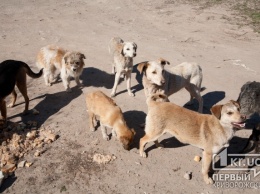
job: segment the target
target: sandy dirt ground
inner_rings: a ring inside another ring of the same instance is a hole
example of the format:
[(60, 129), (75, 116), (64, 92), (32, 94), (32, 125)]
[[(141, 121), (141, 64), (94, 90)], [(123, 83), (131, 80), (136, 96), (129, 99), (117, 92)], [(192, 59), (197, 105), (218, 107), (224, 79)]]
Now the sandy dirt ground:
[[(7, 109), (9, 122), (26, 122), (32, 120), (37, 121), (39, 126), (43, 125), (53, 130), (60, 137), (46, 147), (46, 151), (39, 157), (33, 157), (33, 151), (25, 156), (26, 160), (33, 162), (32, 166), (28, 168), (18, 168), (13, 176), (5, 179), (0, 191), (6, 193), (140, 193), (260, 193), (255, 189), (231, 189), (217, 188), (213, 185), (206, 185), (202, 179), (201, 170), (201, 163), (193, 160), (195, 155), (201, 156), (201, 150), (193, 146), (181, 144), (167, 133), (159, 139), (164, 145), (165, 149), (156, 149), (152, 142), (145, 146), (148, 153), (148, 158), (141, 158), (138, 153), (138, 146), (139, 140), (144, 134), (144, 129), (138, 126), (144, 122), (147, 111), (144, 93), (141, 83), (141, 75), (134, 69), (132, 76), (132, 88), (135, 93), (135, 98), (127, 95), (125, 81), (120, 83), (115, 100), (124, 113), (127, 124), (137, 132), (133, 147), (130, 151), (125, 151), (119, 143), (113, 139), (106, 141), (102, 139), (100, 127), (95, 132), (91, 132), (88, 127), (88, 117), (85, 104), (85, 93), (99, 89), (109, 95), (113, 85), (114, 77), (111, 73), (111, 57), (108, 52), (108, 42), (113, 37), (118, 36), (127, 41), (134, 41), (138, 44), (137, 56), (134, 60), (134, 64), (144, 61), (153, 60), (162, 57), (170, 61), (171, 65), (167, 67), (173, 66), (185, 61), (194, 61), (200, 64), (203, 70), (203, 82), (202, 86), (207, 88), (202, 93), (204, 101), (204, 114), (209, 113), (210, 108), (215, 104), (237, 99), (241, 86), (248, 81), (259, 81), (260, 67), (260, 37), (250, 26), (238, 25), (242, 17), (225, 5), (217, 5), (203, 9), (197, 5), (166, 0), (144, 1), (138, 0), (114, 1), (102, 0), (91, 1), (76, 0), (54, 1), (36, 0), (3, 0), (0, 4), (0, 61), (8, 59), (21, 60), (29, 64), (34, 71), (38, 71), (35, 64), (36, 54), (43, 45), (54, 44), (72, 50), (80, 51), (86, 55), (85, 66), (81, 79), (84, 85), (84, 89), (78, 89), (74, 81), (71, 82), (72, 93), (66, 93), (61, 81), (50, 87), (45, 86), (43, 78), (35, 79), (28, 78), (28, 92), (30, 100), (30, 109), (34, 108), (40, 111), (39, 115), (30, 114), (26, 116), (20, 115), (24, 108), (24, 101), (19, 92), (16, 107)], [(237, 132), (230, 145), (229, 152), (236, 153), (242, 149), (251, 133), (251, 129), (245, 129)], [(196, 100), (193, 106), (185, 106), (189, 99), (188, 91), (183, 90), (170, 97), (171, 102), (195, 110), (199, 107)], [(114, 156), (112, 161), (106, 164), (100, 164), (93, 162), (92, 158), (95, 153)], [(186, 171), (192, 172), (192, 180), (187, 180), (183, 177)], [(260, 182), (260, 175), (251, 181)]]

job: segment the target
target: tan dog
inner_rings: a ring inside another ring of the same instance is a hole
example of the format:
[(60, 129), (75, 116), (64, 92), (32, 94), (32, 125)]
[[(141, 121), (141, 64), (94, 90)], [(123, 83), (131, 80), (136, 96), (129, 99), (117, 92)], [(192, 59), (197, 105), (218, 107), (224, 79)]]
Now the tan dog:
[(109, 53), (113, 55), (113, 59), (114, 61), (112, 67), (112, 71), (113, 75), (115, 72), (115, 80), (113, 88), (111, 93), (111, 97), (114, 97), (116, 93), (117, 86), (119, 82), (120, 77), (125, 75), (126, 77), (128, 94), (131, 96), (135, 96), (134, 95), (131, 90), (131, 75), (133, 67), (133, 59), (136, 55), (137, 45), (133, 42), (124, 42), (121, 38), (117, 37), (111, 39), (109, 45)]
[(146, 119), (145, 136), (140, 139), (140, 154), (142, 157), (146, 157), (146, 153), (144, 151), (145, 144), (149, 142), (154, 141), (157, 147), (163, 146), (158, 143), (158, 139), (163, 133), (167, 132), (175, 136), (180, 141), (203, 149), (202, 173), (205, 181), (208, 184), (212, 184), (213, 180), (208, 175), (213, 154), (219, 153), (223, 147), (227, 147), (230, 140), (233, 136), (236, 128), (244, 127), (244, 123), (245, 117), (240, 114), (240, 107), (238, 103), (234, 101), (231, 101), (223, 105), (216, 105), (211, 108), (212, 115), (201, 114), (178, 106), (169, 102), (155, 102), (159, 98), (167, 99), (167, 96), (159, 93), (147, 98), (148, 112)]
[(195, 63), (189, 63), (185, 62), (176, 66), (171, 68), (170, 71), (166, 71), (163, 67), (167, 64), (171, 64), (169, 62), (163, 59), (160, 59), (156, 61), (145, 62), (138, 64), (137, 68), (141, 74), (143, 72), (143, 76), (142, 80), (146, 97), (147, 97), (158, 92), (162, 92), (168, 96), (172, 95), (172, 94), (177, 92), (184, 87), (190, 94), (190, 104), (192, 103), (192, 99), (195, 98), (199, 101), (199, 107), (198, 112), (202, 113), (203, 107), (203, 100), (200, 94), (202, 78), (203, 78), (201, 67)]
[(121, 110), (112, 99), (107, 96), (102, 92), (100, 91), (95, 91), (97, 92), (93, 92), (86, 95), (86, 103), (88, 111), (89, 119), (89, 126), (92, 131), (95, 131), (94, 127), (95, 123), (95, 119), (98, 117), (99, 119), (103, 137), (105, 140), (109, 140), (109, 136), (107, 135), (107, 131), (106, 127), (111, 128), (112, 128), (112, 135), (116, 137), (123, 145), (124, 149), (129, 150), (129, 147), (132, 142), (134, 138), (135, 132), (133, 129), (129, 129), (125, 121)]
[(77, 52), (70, 52), (59, 47), (51, 45), (49, 45), (40, 49), (40, 52), (38, 53), (36, 65), (40, 68), (44, 68), (44, 77), (45, 83), (47, 86), (51, 86), (52, 82), (54, 82), (55, 71), (60, 69), (60, 76), (67, 92), (71, 92), (71, 90), (69, 86), (71, 77), (74, 77), (76, 82), (78, 86), (82, 86), (82, 85), (79, 80), (79, 77), (82, 73), (84, 65), (84, 61), (85, 57), (84, 54)]
[(38, 73), (34, 73), (29, 66), (25, 63), (21, 61), (9, 60), (7, 60), (0, 63), (0, 110), (3, 121), (2, 123), (0, 120), (0, 128), (6, 122), (7, 116), (6, 104), (5, 99), (8, 95), (12, 94), (12, 100), (8, 107), (13, 107), (15, 103), (17, 98), (17, 94), (15, 91), (15, 84), (23, 96), (25, 101), (25, 108), (23, 113), (26, 114), (28, 110), (29, 104), (29, 98), (27, 94), (27, 90), (26, 75), (30, 76), (32, 78), (39, 78), (42, 74), (43, 70), (41, 69)]

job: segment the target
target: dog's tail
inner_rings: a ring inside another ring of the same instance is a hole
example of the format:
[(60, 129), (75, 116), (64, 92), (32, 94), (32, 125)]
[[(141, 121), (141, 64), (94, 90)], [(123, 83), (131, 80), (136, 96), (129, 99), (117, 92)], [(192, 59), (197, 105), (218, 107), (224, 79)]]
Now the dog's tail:
[(166, 95), (163, 93), (156, 93), (154, 94), (153, 94), (149, 96), (148, 97), (146, 101), (148, 105), (152, 105), (153, 104), (156, 102), (169, 102), (169, 100), (167, 96), (168, 95)]
[(31, 69), (27, 64), (22, 62), (23, 67), (25, 70), (27, 75), (31, 77), (32, 78), (38, 78), (42, 76), (43, 72), (43, 67), (38, 73), (34, 73)]

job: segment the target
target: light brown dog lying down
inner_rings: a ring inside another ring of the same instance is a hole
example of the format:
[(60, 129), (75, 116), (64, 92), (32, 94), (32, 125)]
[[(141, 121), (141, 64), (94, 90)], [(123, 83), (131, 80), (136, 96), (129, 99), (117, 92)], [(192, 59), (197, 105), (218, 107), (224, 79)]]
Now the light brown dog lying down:
[(157, 147), (162, 146), (158, 142), (159, 137), (166, 132), (168, 132), (175, 136), (181, 142), (190, 144), (203, 149), (202, 174), (203, 172), (204, 181), (208, 184), (213, 184), (213, 180), (208, 175), (208, 174), (212, 160), (212, 155), (220, 152), (222, 148), (227, 147), (230, 140), (233, 136), (236, 128), (240, 128), (244, 127), (245, 116), (242, 116), (239, 111), (240, 107), (238, 103), (232, 100), (223, 105), (216, 105), (211, 108), (212, 115), (202, 114), (183, 108), (169, 102), (158, 102), (158, 98), (162, 98), (166, 100), (167, 96), (160, 94), (151, 95), (147, 100), (148, 108), (148, 113), (146, 118), (145, 135), (144, 137), (140, 139), (140, 154), (142, 157), (146, 157), (146, 153), (144, 151), (145, 144), (149, 142), (154, 141)]
[(112, 128), (112, 135), (116, 137), (123, 145), (124, 149), (129, 150), (131, 144), (134, 138), (135, 132), (133, 129), (129, 129), (123, 117), (122, 111), (121, 110), (112, 99), (107, 96), (102, 92), (100, 91), (95, 91), (97, 92), (88, 93), (86, 96), (86, 103), (88, 111), (89, 119), (89, 126), (92, 131), (95, 131), (94, 125), (95, 125), (96, 118), (99, 118), (103, 137), (105, 140), (109, 140), (109, 136), (107, 135), (107, 131), (106, 127), (111, 128)]

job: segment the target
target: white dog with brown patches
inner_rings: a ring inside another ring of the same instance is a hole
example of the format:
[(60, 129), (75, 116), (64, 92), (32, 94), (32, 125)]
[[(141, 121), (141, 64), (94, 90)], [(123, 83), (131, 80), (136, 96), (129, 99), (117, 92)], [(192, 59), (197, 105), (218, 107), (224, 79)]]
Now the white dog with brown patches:
[(109, 51), (113, 56), (112, 73), (115, 74), (115, 79), (113, 88), (111, 93), (111, 97), (115, 97), (117, 87), (121, 76), (126, 76), (127, 85), (127, 89), (128, 93), (130, 96), (134, 96), (134, 95), (131, 90), (131, 75), (133, 67), (133, 59), (136, 55), (137, 45), (133, 42), (124, 42), (121, 38), (117, 37), (110, 39), (109, 47)]
[(146, 98), (153, 94), (158, 92), (162, 92), (168, 96), (172, 95), (172, 94), (177, 92), (183, 88), (185, 88), (190, 94), (190, 104), (192, 103), (192, 99), (195, 98), (199, 101), (199, 107), (198, 112), (202, 113), (203, 107), (203, 100), (200, 94), (202, 78), (203, 78), (201, 67), (195, 63), (189, 63), (185, 62), (173, 67), (168, 71), (164, 69), (165, 64), (170, 64), (169, 62), (161, 58), (156, 61), (151, 61), (139, 63), (137, 67), (138, 71), (143, 74), (142, 82), (144, 87), (144, 91), (146, 96)]
[(208, 184), (212, 184), (213, 180), (208, 175), (213, 154), (217, 154), (223, 148), (228, 146), (230, 140), (233, 136), (236, 128), (241, 128), (245, 126), (245, 116), (240, 115), (240, 107), (238, 103), (234, 101), (231, 101), (223, 105), (216, 105), (211, 108), (212, 115), (202, 114), (192, 111), (169, 102), (160, 102), (161, 98), (167, 101), (167, 96), (163, 94), (154, 94), (147, 98), (148, 109), (148, 113), (146, 118), (145, 135), (140, 141), (139, 149), (141, 157), (147, 157), (146, 153), (144, 151), (145, 144), (149, 142), (154, 141), (157, 147), (164, 147), (158, 143), (158, 138), (162, 135), (167, 132), (175, 136), (181, 142), (190, 144), (199, 148), (203, 149), (202, 173), (205, 181)]
[(85, 57), (84, 54), (77, 52), (72, 52), (68, 51), (56, 46), (50, 45), (49, 45), (40, 49), (40, 50), (37, 56), (37, 61), (36, 63), (39, 68), (44, 68), (44, 78), (45, 84), (50, 87), (55, 80), (54, 78), (55, 76), (55, 72), (57, 69), (60, 70), (60, 76), (64, 85), (65, 89), (67, 92), (71, 92), (71, 88), (69, 86), (71, 77), (75, 77), (74, 78), (78, 86), (82, 86), (82, 85), (79, 80), (79, 77), (82, 73), (84, 65), (84, 61)]

